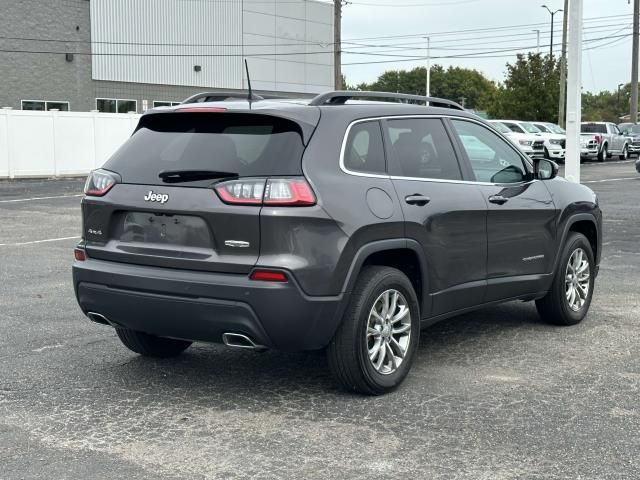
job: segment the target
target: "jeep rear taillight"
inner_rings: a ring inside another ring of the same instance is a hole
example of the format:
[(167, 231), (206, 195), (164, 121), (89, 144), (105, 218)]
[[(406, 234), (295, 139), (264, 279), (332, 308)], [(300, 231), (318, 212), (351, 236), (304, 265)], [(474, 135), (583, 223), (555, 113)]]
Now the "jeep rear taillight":
[(268, 179), (262, 178), (240, 179), (222, 182), (215, 186), (215, 190), (222, 201), (228, 204), (237, 205), (266, 205), (289, 206), (308, 206), (315, 205), (316, 198), (308, 182), (304, 178), (297, 177), (293, 178), (286, 178)]
[(105, 195), (114, 185), (120, 181), (120, 179), (118, 175), (112, 172), (101, 169), (91, 171), (87, 178), (84, 189), (84, 193), (89, 196), (95, 196), (100, 197)]

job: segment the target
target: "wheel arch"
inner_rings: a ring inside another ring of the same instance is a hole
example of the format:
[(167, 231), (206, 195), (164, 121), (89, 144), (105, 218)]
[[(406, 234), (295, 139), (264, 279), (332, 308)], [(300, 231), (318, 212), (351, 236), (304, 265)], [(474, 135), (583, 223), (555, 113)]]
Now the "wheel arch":
[[(582, 213), (571, 216), (566, 222), (559, 245), (559, 249), (565, 244), (568, 237), (571, 232), (575, 232), (583, 234), (588, 240), (592, 248), (596, 265), (598, 265), (601, 253), (600, 244), (600, 239), (601, 233), (598, 226), (598, 222), (595, 216), (589, 213)], [(554, 271), (556, 270), (560, 257), (558, 252), (554, 265)]]
[(362, 269), (368, 265), (381, 265), (396, 268), (403, 272), (409, 279), (413, 286), (420, 304), (422, 317), (430, 310), (430, 301), (426, 257), (420, 245), (416, 240), (403, 238), (375, 241), (364, 245), (356, 252), (342, 289), (343, 294), (351, 292)]

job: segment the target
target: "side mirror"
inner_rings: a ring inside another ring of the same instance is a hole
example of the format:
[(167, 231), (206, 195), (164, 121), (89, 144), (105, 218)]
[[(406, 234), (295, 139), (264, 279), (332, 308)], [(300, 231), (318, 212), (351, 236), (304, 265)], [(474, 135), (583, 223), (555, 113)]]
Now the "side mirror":
[(543, 180), (549, 180), (555, 178), (558, 174), (559, 169), (558, 165), (554, 162), (550, 160), (546, 159), (534, 159), (534, 174), (536, 179)]

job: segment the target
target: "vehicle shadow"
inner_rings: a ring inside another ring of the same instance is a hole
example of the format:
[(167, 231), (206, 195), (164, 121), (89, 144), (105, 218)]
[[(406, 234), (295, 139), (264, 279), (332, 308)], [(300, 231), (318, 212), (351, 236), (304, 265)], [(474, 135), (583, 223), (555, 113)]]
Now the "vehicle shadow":
[[(233, 349), (219, 345), (195, 344), (181, 356), (173, 359), (152, 359), (133, 355), (124, 363), (113, 364), (108, 368), (117, 370), (118, 381), (126, 384), (125, 388), (160, 394), (166, 389), (186, 395), (191, 401), (201, 398), (215, 401), (217, 406), (232, 408), (251, 399), (252, 406), (266, 405), (283, 396), (317, 397), (341, 395), (349, 396), (331, 378), (326, 359), (323, 351), (294, 353), (270, 351), (262, 353)], [(445, 365), (457, 357), (473, 359), (473, 355), (488, 351), (499, 352), (509, 342), (509, 349), (518, 348), (513, 341), (513, 334), (536, 336), (536, 330), (543, 332), (555, 328), (540, 321), (533, 305), (515, 302), (470, 313), (446, 320), (423, 330), (421, 334), (418, 354), (413, 369), (431, 365)]]

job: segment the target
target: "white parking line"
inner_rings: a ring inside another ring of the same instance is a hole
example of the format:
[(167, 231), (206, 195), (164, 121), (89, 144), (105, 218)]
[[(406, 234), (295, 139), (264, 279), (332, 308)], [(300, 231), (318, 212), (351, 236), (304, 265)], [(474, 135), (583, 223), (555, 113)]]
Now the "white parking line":
[(73, 236), (71, 237), (65, 237), (49, 239), (40, 240), (24, 242), (0, 244), (0, 247), (7, 246), (19, 246), (36, 244), (52, 242), (67, 240), (76, 239), (80, 239), (80, 236)]
[(597, 183), (612, 182), (619, 181), (632, 180), (636, 180), (640, 177), (636, 176), (634, 177), (626, 177), (607, 179), (587, 181), (580, 182), (584, 184)]
[(63, 198), (71, 198), (80, 197), (84, 194), (75, 194), (73, 195), (50, 196), (48, 197), (37, 197), (18, 199), (4, 200), (0, 200), (0, 203), (13, 203), (30, 201), (45, 200)]

